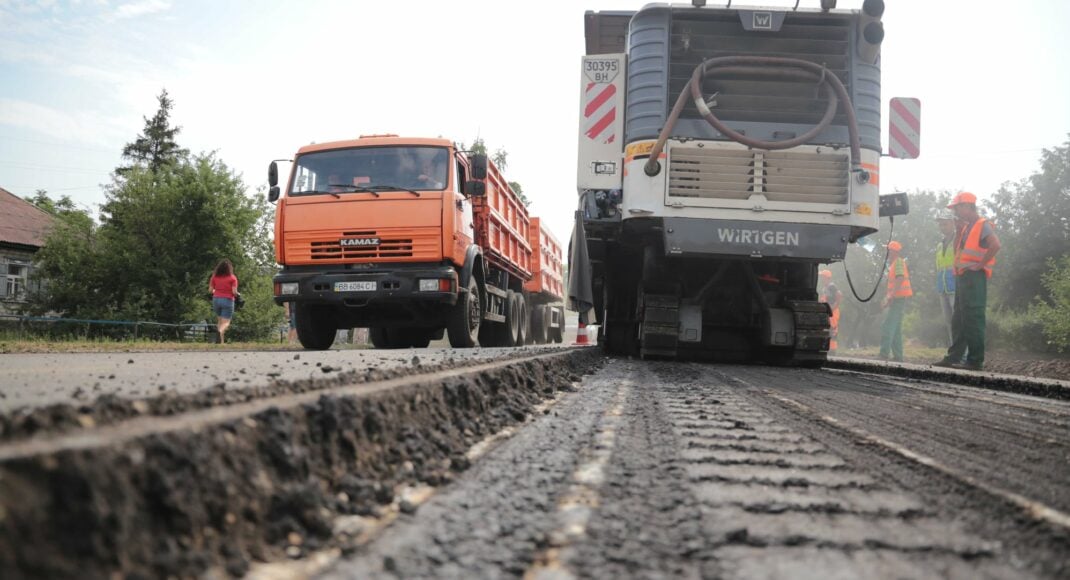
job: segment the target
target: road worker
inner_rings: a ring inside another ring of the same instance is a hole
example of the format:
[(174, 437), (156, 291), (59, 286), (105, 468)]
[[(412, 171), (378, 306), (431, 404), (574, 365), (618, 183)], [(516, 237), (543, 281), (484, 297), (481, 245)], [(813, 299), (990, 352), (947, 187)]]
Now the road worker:
[(832, 281), (832, 272), (827, 269), (822, 269), (819, 273), (819, 301), (824, 302), (829, 304), (831, 310), (830, 325), (830, 338), (829, 353), (838, 349), (838, 333), (840, 318), (840, 307), (843, 298), (843, 294)]
[(936, 292), (941, 304), (948, 340), (948, 347), (952, 341), (952, 320), (955, 291), (954, 260), (955, 249), (954, 244), (956, 233), (956, 219), (953, 211), (945, 209), (939, 212), (936, 218), (942, 237), (935, 250), (936, 280)]
[(881, 359), (903, 362), (902, 322), (907, 301), (913, 294), (906, 261), (900, 254), (903, 245), (896, 241), (890, 241), (887, 247), (890, 266), (887, 275), (888, 281), (886, 293), (882, 306), (887, 312), (882, 328), (882, 337), (880, 351)]
[[(991, 275), (996, 255), (1001, 248), (1000, 241), (989, 221), (980, 217), (976, 205), (976, 196), (968, 192), (961, 192), (954, 197), (948, 208), (954, 212), (958, 220), (958, 232), (954, 243), (955, 249), (954, 271), (956, 288), (952, 321), (952, 343), (943, 360), (934, 364), (944, 367), (959, 366), (971, 370), (982, 370), (985, 356), (985, 313), (987, 298), (987, 282)], [(966, 362), (961, 365), (956, 364), (965, 354)]]

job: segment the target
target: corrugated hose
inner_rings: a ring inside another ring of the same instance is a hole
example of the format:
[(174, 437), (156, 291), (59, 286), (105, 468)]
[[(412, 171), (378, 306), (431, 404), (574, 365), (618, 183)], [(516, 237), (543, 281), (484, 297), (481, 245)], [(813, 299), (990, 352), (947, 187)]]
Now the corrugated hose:
[[(855, 113), (847, 90), (838, 77), (822, 65), (808, 61), (794, 58), (755, 56), (731, 56), (709, 59), (696, 67), (688, 83), (681, 92), (652, 150), (644, 169), (649, 176), (657, 175), (661, 168), (658, 159), (680, 116), (689, 95), (705, 120), (723, 135), (739, 143), (755, 149), (774, 150), (788, 149), (811, 141), (831, 123), (841, 101), (847, 118), (851, 153), (852, 172), (862, 172), (860, 156), (860, 143)], [(779, 141), (769, 141), (752, 138), (731, 129), (716, 117), (705, 101), (702, 91), (702, 84), (705, 78), (723, 74), (732, 74), (769, 78), (773, 80), (812, 81), (819, 85), (827, 100), (827, 107), (820, 122), (804, 134), (793, 138)]]

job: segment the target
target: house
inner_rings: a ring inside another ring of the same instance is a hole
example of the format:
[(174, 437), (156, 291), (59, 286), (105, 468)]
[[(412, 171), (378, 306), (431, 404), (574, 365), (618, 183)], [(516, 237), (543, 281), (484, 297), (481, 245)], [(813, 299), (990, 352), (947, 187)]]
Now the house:
[(0, 187), (0, 314), (13, 314), (18, 312), (25, 301), (33, 265), (33, 255), (44, 245), (46, 237), (55, 221), (53, 216)]

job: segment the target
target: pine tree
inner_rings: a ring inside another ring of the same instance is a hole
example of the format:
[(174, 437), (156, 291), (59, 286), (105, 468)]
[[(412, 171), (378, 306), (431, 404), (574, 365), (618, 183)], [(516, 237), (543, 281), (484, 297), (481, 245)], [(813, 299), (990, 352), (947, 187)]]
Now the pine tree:
[(182, 128), (175, 126), (171, 126), (169, 118), (173, 102), (164, 88), (158, 97), (159, 107), (155, 115), (150, 119), (144, 116), (145, 126), (143, 133), (138, 135), (135, 141), (125, 145), (122, 152), (123, 159), (130, 161), (130, 165), (117, 168), (116, 173), (124, 176), (134, 167), (143, 167), (154, 173), (164, 166), (173, 164), (188, 154), (188, 150), (180, 148), (174, 139)]

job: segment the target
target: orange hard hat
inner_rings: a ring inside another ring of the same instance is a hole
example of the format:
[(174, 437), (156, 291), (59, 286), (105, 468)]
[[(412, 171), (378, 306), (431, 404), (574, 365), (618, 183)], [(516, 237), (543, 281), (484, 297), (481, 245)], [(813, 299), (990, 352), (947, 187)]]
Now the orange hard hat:
[(969, 192), (961, 192), (954, 196), (951, 202), (947, 207), (952, 208), (957, 205), (965, 203), (976, 204), (977, 199), (975, 195)]
[(819, 271), (819, 276), (822, 278), (831, 278), (832, 276), (832, 272), (827, 269), (823, 269)]
[(902, 245), (898, 242), (896, 241), (892, 241), (888, 243), (887, 248), (892, 251), (899, 251), (902, 249)]

